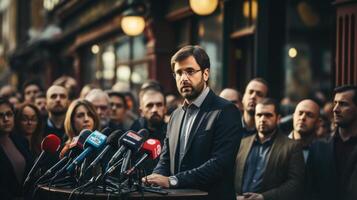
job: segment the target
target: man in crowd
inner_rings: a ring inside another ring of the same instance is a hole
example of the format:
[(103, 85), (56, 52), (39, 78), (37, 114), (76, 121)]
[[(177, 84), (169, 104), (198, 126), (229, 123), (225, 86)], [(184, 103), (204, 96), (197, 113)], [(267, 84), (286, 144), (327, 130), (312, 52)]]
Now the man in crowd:
[(235, 186), (237, 194), (237, 200), (243, 200), (247, 199), (252, 200), (280, 200), (293, 199), (300, 200), (303, 191), (304, 171), (305, 167), (300, 145), (283, 134), (278, 129), (279, 116), (278, 111), (278, 106), (274, 100), (270, 99), (264, 99), (255, 107), (255, 119), (256, 133), (250, 136), (243, 138), (236, 158), (235, 177)]
[(128, 124), (128, 121), (126, 115), (127, 109), (127, 105), (126, 103), (124, 94), (114, 91), (109, 91), (107, 92), (110, 98), (110, 104), (112, 112), (111, 113), (111, 117), (109, 126), (111, 127), (115, 127), (115, 129), (120, 129), (124, 131), (129, 130), (131, 124)]
[(319, 115), (320, 109), (318, 104), (314, 101), (309, 99), (305, 99), (298, 103), (296, 107), (295, 111), (293, 115), (293, 130), (289, 136), (290, 139), (297, 140), (302, 145), (304, 158), (305, 164), (309, 154), (309, 148), (313, 141), (316, 136), (316, 132), (319, 127), (320, 120)]
[(34, 80), (30, 80), (24, 83), (22, 89), (23, 87), (23, 94), (24, 102), (33, 103), (34, 103), (36, 95), (43, 90), (42, 89), (41, 85), (36, 81)]
[(171, 59), (171, 66), (178, 90), (180, 94), (184, 99), (183, 106), (178, 108), (173, 112), (168, 126), (167, 135), (160, 160), (153, 173), (142, 180), (150, 184), (155, 184), (167, 188), (197, 188), (208, 192), (208, 199), (235, 199), (233, 184), (233, 170), (234, 157), (236, 150), (239, 145), (241, 136), (240, 112), (233, 104), (217, 96), (208, 86), (208, 81), (210, 73), (210, 62), (207, 54), (200, 46), (185, 46), (178, 51)]
[(116, 128), (114, 127), (110, 127), (109, 125), (111, 114), (110, 103), (110, 99), (107, 93), (100, 89), (93, 89), (86, 95), (85, 99), (93, 104), (99, 117), (100, 121), (101, 128), (103, 129), (107, 127), (114, 129)]
[(46, 122), (45, 129), (45, 135), (51, 134), (55, 134), (62, 139), (62, 142), (66, 141), (66, 136), (64, 128), (64, 122), (69, 103), (67, 89), (62, 86), (57, 85), (53, 85), (47, 90), (46, 97), (47, 104), (46, 106), (48, 113), (48, 118)]
[(132, 124), (131, 130), (138, 131), (143, 128), (147, 129), (150, 133), (150, 137), (158, 139), (163, 143), (166, 133), (167, 124), (165, 123), (164, 119), (166, 111), (166, 104), (164, 95), (161, 90), (159, 90), (153, 87), (149, 87), (141, 90), (139, 96), (140, 100), (139, 105), (140, 103), (140, 111), (141, 117), (134, 121), (133, 126)]
[(242, 96), (240, 92), (232, 88), (226, 88), (222, 90), (219, 96), (227, 100), (233, 102), (231, 103), (235, 104), (238, 109), (239, 109), (242, 113), (244, 109), (243, 108), (242, 100)]
[[(165, 100), (164, 95), (160, 89), (153, 87), (148, 87), (141, 90), (139, 96), (140, 100), (139, 105), (140, 103), (140, 111), (141, 117), (134, 121), (133, 125), (130, 129), (134, 131), (138, 131), (141, 129), (145, 129), (149, 131), (149, 138), (158, 139), (163, 145), (166, 134), (167, 129), (167, 125), (164, 120), (166, 111), (166, 104)], [(149, 160), (145, 162), (143, 167), (149, 175), (153, 170), (157, 164), (160, 158), (158, 158), (154, 160)]]
[(255, 78), (250, 81), (246, 87), (243, 97), (242, 104), (243, 102), (243, 108), (244, 110), (242, 119), (243, 131), (243, 137), (246, 136), (250, 135), (255, 133), (255, 123), (254, 119), (255, 109), (256, 105), (264, 98), (267, 96), (268, 90), (268, 85), (266, 81), (264, 79), (260, 78)]
[(46, 101), (46, 95), (43, 93), (41, 92), (36, 95), (34, 105), (39, 109), (40, 113), (44, 120), (45, 119), (48, 117), (48, 113), (46, 107), (47, 102)]
[(318, 141), (311, 146), (309, 157), (307, 164), (307, 168), (308, 188), (310, 189), (311, 199), (324, 200), (333, 200), (337, 199), (344, 200), (353, 200), (357, 199), (357, 131), (357, 87), (355, 86), (348, 85), (346, 86), (337, 87), (334, 91), (334, 98), (333, 117), (337, 127), (333, 137), (329, 140)]

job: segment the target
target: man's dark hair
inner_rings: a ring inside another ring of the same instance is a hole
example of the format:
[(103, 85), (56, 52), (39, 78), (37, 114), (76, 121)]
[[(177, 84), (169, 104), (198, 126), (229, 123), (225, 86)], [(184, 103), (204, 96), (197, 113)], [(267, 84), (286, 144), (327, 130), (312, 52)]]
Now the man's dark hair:
[(264, 98), (262, 101), (257, 104), (258, 106), (258, 104), (267, 105), (272, 105), (274, 106), (274, 110), (277, 115), (279, 115), (280, 111), (280, 109), (279, 105), (275, 99), (271, 98)]
[(43, 87), (39, 81), (34, 79), (29, 80), (25, 81), (23, 85), (22, 86), (22, 92), (24, 93), (26, 87), (30, 86), (31, 85), (35, 85), (39, 87), (40, 91), (43, 91)]
[(353, 97), (352, 99), (354, 104), (357, 106), (357, 86), (353, 85), (342, 85), (344, 86), (339, 86), (334, 89), (334, 96), (338, 93), (346, 92), (349, 91), (353, 91), (354, 95), (353, 93)]
[(40, 92), (36, 94), (35, 99), (40, 98), (46, 98), (46, 97), (45, 93), (41, 92)]
[(15, 114), (15, 109), (13, 105), (13, 104), (10, 103), (8, 99), (9, 98), (0, 97), (0, 105), (3, 105), (4, 104), (10, 107), (10, 108)]
[(109, 97), (115, 96), (120, 98), (124, 104), (124, 108), (127, 109), (128, 107), (126, 102), (125, 95), (122, 93), (117, 91), (109, 90), (108, 92), (107, 90), (107, 95), (108, 93)]
[(209, 57), (203, 48), (199, 46), (195, 45), (196, 46), (189, 45), (182, 48), (173, 55), (171, 59), (171, 70), (174, 71), (174, 67), (175, 63), (182, 61), (186, 59), (191, 56), (193, 56), (200, 67), (201, 70), (205, 70), (207, 67), (209, 70), (210, 66), (210, 61)]
[(141, 89), (139, 93), (139, 102), (142, 101), (143, 96), (148, 92), (152, 92), (159, 93), (163, 96), (164, 101), (164, 105), (166, 105), (166, 100), (165, 95), (162, 90), (158, 89), (155, 87), (146, 87), (145, 89)]

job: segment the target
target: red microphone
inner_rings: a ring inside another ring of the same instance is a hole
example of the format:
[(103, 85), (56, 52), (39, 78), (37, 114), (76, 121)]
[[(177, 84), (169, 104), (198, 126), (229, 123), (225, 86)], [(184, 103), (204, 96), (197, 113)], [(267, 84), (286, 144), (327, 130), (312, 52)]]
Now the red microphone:
[(42, 141), (41, 146), (41, 151), (42, 149), (41, 155), (42, 153), (43, 152), (49, 152), (47, 153), (53, 154), (57, 152), (60, 147), (61, 143), (61, 141), (59, 137), (54, 134), (49, 134), (49, 135), (45, 137)]
[(141, 149), (141, 153), (142, 151), (144, 153), (142, 157), (134, 164), (135, 165), (124, 173), (127, 175), (129, 175), (141, 164), (149, 157), (154, 160), (155, 159), (161, 154), (161, 144), (159, 140), (155, 139), (150, 139), (146, 140)]
[(50, 134), (47, 136), (42, 140), (41, 147), (42, 152), (36, 160), (33, 166), (27, 176), (24, 182), (24, 188), (28, 184), (35, 174), (40, 166), (40, 162), (42, 161), (45, 156), (45, 154), (55, 154), (58, 150), (60, 148), (61, 142), (60, 138), (54, 134)]

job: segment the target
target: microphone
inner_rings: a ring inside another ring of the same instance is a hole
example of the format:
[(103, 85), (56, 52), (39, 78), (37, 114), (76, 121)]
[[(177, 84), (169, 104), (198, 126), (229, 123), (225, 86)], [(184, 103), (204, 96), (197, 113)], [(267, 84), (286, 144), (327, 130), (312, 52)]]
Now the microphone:
[(148, 139), (143, 145), (140, 151), (144, 153), (141, 158), (140, 157), (134, 165), (134, 166), (125, 172), (126, 175), (129, 175), (140, 165), (149, 157), (150, 159), (155, 160), (161, 153), (161, 144), (159, 140), (155, 139)]
[(114, 130), (108, 127), (106, 127), (102, 129), (101, 132), (103, 134), (107, 136), (109, 136)]
[[(142, 139), (140, 145), (141, 146), (137, 145), (136, 144), (135, 149), (129, 149), (126, 154), (123, 160), (121, 167), (120, 174), (121, 174), (127, 170), (130, 160), (132, 154), (134, 151), (134, 153), (141, 149), (141, 147), (143, 143), (146, 139), (148, 137), (149, 133), (146, 129), (142, 129), (140, 130), (136, 133), (142, 137)], [(140, 148), (137, 148), (138, 147)]]
[(37, 183), (46, 178), (50, 176), (53, 172), (58, 171), (56, 172), (61, 173), (62, 170), (57, 170), (62, 167), (63, 167), (63, 163), (64, 164), (68, 161), (70, 162), (72, 158), (76, 157), (82, 150), (83, 152), (83, 145), (85, 141), (92, 132), (90, 130), (86, 129), (83, 129), (78, 136), (74, 137), (69, 145), (69, 152), (59, 161), (49, 169), (45, 172), (45, 174), (40, 177), (37, 182)]
[(60, 147), (61, 141), (59, 137), (54, 134), (49, 134), (49, 135), (45, 137), (42, 141), (41, 146), (42, 151), (38, 158), (36, 160), (34, 164), (28, 174), (24, 182), (24, 186), (26, 186), (30, 181), (33, 177), (34, 175), (37, 171), (40, 166), (40, 162), (42, 161), (45, 156), (45, 154), (55, 154), (58, 150)]
[(82, 163), (85, 158), (87, 157), (95, 150), (101, 149), (105, 143), (107, 136), (104, 135), (98, 131), (94, 131), (86, 140), (84, 144), (84, 150), (80, 155), (76, 157), (72, 163), (66, 168), (67, 172), (69, 172), (73, 171), (76, 166)]
[(117, 142), (119, 138), (119, 137), (123, 135), (123, 131), (121, 130), (117, 130), (113, 132), (107, 137), (106, 144), (107, 144), (106, 146), (93, 161), (88, 167), (85, 171), (84, 174), (85, 174), (96, 165), (98, 164), (100, 160), (102, 160), (105, 155), (110, 149), (114, 148), (118, 148), (118, 144)]
[(141, 131), (140, 134), (135, 132), (131, 130), (129, 130), (120, 138), (118, 142), (120, 147), (117, 151), (112, 157), (109, 161), (107, 165), (107, 169), (109, 169), (122, 155), (122, 154), (130, 149), (134, 151), (134, 152), (138, 151), (141, 147), (141, 146), (144, 141), (144, 140), (143, 136), (147, 137), (144, 131)]

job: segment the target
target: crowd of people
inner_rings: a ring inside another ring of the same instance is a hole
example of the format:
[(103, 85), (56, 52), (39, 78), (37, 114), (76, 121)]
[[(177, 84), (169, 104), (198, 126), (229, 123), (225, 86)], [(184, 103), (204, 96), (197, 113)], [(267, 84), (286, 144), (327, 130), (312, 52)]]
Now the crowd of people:
[(26, 81), (19, 93), (12, 85), (1, 86), (0, 93), (0, 194), (3, 199), (20, 199), (23, 194), (23, 182), (34, 161), (41, 154), (41, 142), (48, 134), (55, 134), (63, 141), (55, 161), (67, 154), (72, 139), (79, 135), (82, 130), (87, 129), (92, 131), (107, 128), (124, 131), (147, 129), (151, 138), (159, 140), (164, 147), (160, 158), (147, 161), (143, 166), (149, 175), (141, 178), (145, 184), (156, 185), (166, 188), (194, 188), (209, 192), (207, 199), (272, 200), (300, 199), (313, 200), (353, 200), (357, 198), (357, 86), (347, 85), (336, 87), (330, 101), (313, 96), (301, 99), (294, 104), (284, 102), (278, 103), (276, 99), (269, 96), (269, 84), (262, 78), (253, 78), (246, 86), (243, 94), (233, 88), (224, 88), (218, 96), (209, 88), (210, 62), (205, 50), (198, 46), (184, 46), (171, 58), (171, 67), (179, 95), (164, 93), (163, 85), (152, 79), (143, 84), (138, 94), (113, 89), (104, 90), (94, 85), (86, 85), (79, 93), (76, 80), (68, 76), (63, 76), (57, 80), (46, 90), (35, 80)]

